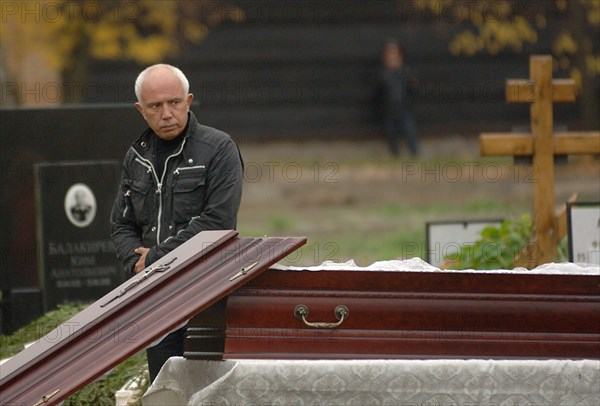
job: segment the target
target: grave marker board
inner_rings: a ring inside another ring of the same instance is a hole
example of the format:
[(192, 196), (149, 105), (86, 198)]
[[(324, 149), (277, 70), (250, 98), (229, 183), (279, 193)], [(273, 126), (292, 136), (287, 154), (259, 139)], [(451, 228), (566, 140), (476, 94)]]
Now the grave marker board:
[(469, 245), (474, 245), (476, 241), (480, 240), (483, 229), (489, 226), (499, 226), (503, 221), (499, 219), (492, 219), (488, 220), (439, 221), (431, 222), (426, 222), (427, 256), (427, 262), (436, 267), (441, 267), (444, 263), (444, 259), (446, 256), (458, 253), (462, 247)]
[(110, 214), (118, 185), (120, 170), (118, 161), (99, 161), (42, 163), (35, 165), (36, 219), (37, 234), (38, 268), (40, 283), (43, 293), (44, 310), (48, 311), (65, 302), (92, 302), (119, 285), (126, 277), (116, 256), (110, 234)]
[(567, 209), (568, 236), (569, 246), (569, 261), (574, 262), (600, 265), (600, 202), (567, 202)]

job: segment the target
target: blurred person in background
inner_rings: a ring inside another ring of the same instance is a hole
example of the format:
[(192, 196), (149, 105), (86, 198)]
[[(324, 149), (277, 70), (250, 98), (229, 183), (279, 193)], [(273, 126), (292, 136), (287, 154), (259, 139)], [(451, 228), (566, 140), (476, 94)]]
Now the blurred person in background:
[(390, 152), (395, 157), (400, 156), (400, 142), (404, 141), (412, 157), (419, 155), (419, 144), (416, 126), (412, 110), (418, 89), (417, 80), (405, 63), (405, 57), (403, 47), (395, 40), (388, 40), (384, 46), (382, 54), (382, 66), (378, 79), (378, 99), (379, 113), (384, 126)]

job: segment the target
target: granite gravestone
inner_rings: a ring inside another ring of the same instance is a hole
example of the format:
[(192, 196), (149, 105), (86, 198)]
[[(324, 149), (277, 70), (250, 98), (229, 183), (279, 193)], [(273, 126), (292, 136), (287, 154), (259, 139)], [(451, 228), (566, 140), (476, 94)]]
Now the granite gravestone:
[(43, 293), (44, 309), (47, 311), (62, 303), (71, 302), (92, 302), (116, 287), (125, 280), (125, 275), (116, 257), (110, 235), (110, 213), (119, 181), (119, 165), (117, 161), (91, 161), (79, 162), (42, 163), (35, 165), (36, 205), (37, 216), (38, 264), (40, 283)]

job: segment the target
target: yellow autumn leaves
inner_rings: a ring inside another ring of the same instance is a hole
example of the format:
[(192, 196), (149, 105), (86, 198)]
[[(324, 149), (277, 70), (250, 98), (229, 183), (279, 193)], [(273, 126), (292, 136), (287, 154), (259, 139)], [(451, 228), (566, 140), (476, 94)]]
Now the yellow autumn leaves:
[(2, 21), (0, 32), (4, 56), (18, 65), (24, 53), (33, 51), (47, 54), (46, 59), (53, 69), (60, 71), (67, 69), (74, 63), (73, 59), (86, 52), (92, 57), (98, 59), (112, 59), (133, 60), (141, 64), (153, 63), (181, 53), (182, 44), (187, 42), (196, 43), (203, 40), (211, 28), (226, 20), (243, 21), (242, 11), (230, 6), (214, 6), (214, 2), (201, 1), (109, 0), (105, 1), (91, 0), (52, 0), (18, 1), (0, 0), (0, 17)]

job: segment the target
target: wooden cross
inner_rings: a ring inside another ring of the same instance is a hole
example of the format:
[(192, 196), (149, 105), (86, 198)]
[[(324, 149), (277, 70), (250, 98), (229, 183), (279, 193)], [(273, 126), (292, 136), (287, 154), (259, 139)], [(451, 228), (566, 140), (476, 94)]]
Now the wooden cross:
[(522, 256), (519, 264), (529, 268), (556, 260), (556, 244), (566, 234), (566, 217), (557, 218), (554, 212), (554, 155), (583, 154), (600, 154), (600, 131), (588, 132), (560, 132), (553, 135), (553, 102), (575, 102), (575, 82), (570, 79), (552, 79), (552, 56), (531, 56), (530, 61), (530, 80), (506, 80), (506, 97), (508, 102), (530, 103), (531, 133), (484, 133), (480, 135), (480, 151), (482, 156), (499, 155), (526, 156), (532, 157), (534, 190), (533, 240), (526, 254)]

